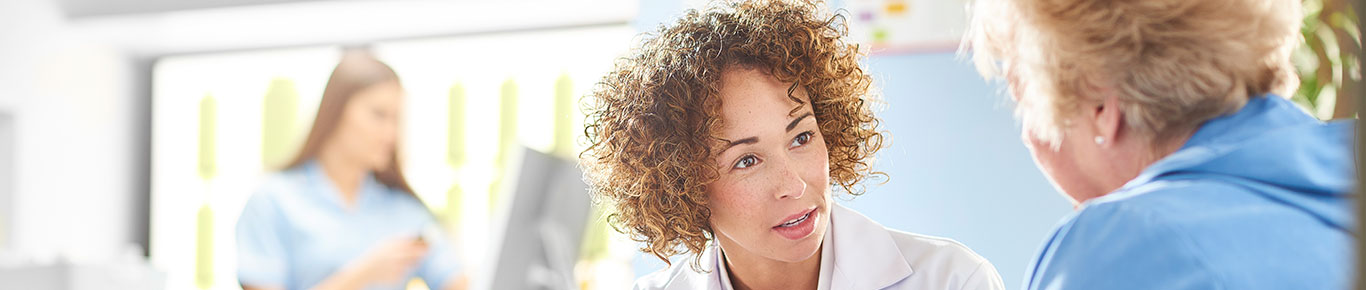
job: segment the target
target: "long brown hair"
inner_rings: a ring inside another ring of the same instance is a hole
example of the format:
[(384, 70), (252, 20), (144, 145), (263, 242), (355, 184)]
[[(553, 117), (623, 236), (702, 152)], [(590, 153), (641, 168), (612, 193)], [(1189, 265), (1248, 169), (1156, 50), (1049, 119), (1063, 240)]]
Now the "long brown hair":
[[(323, 93), (313, 125), (303, 146), (286, 168), (295, 168), (317, 157), (319, 151), (335, 130), (347, 105), (356, 93), (371, 86), (400, 80), (394, 70), (365, 51), (357, 49), (349, 49), (344, 54), (330, 76)], [(417, 197), (406, 181), (396, 149), (391, 151), (390, 163), (383, 169), (372, 173), (379, 183)]]

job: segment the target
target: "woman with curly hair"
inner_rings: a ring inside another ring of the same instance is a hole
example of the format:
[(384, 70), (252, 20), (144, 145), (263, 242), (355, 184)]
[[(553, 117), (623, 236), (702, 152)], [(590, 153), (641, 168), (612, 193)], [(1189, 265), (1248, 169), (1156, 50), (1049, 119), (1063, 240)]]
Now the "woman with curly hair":
[(990, 263), (954, 240), (890, 230), (860, 214), (830, 201), (835, 187), (854, 197), (863, 193), (861, 182), (871, 174), (870, 159), (882, 146), (884, 138), (871, 108), (870, 78), (858, 64), (863, 55), (848, 41), (843, 17), (825, 15), (818, 2), (750, 1), (717, 4), (702, 11), (690, 11), (673, 25), (664, 27), (617, 63), (594, 90), (585, 134), (592, 145), (582, 154), (594, 194), (615, 207), (609, 222), (645, 245), (641, 250), (668, 262), (670, 257), (687, 253), (689, 259), (636, 281), (637, 289), (1002, 289), (1000, 277)]

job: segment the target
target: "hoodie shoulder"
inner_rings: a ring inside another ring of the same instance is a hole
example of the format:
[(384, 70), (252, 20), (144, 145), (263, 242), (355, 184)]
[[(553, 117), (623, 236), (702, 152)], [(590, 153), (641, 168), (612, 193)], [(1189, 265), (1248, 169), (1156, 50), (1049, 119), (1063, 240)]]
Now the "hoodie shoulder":
[(1113, 193), (1084, 204), (1082, 209), (1057, 229), (1038, 259), (1031, 281), (1041, 288), (1057, 283), (1089, 286), (1093, 289), (1327, 289), (1346, 287), (1352, 238), (1348, 233), (1337, 229), (1311, 213), (1267, 197), (1256, 190), (1236, 183), (1209, 179), (1159, 180), (1122, 192)]
[[(1025, 289), (1228, 289), (1209, 264), (1189, 242), (1185, 234), (1152, 208), (1138, 204), (1144, 202), (1132, 196), (1124, 199), (1092, 200), (1057, 227), (1030, 268)], [(1153, 196), (1141, 196), (1145, 200)]]
[[(1263, 199), (1313, 215), (1336, 228), (1346, 231), (1355, 230), (1355, 218), (1350, 209), (1352, 190), (1356, 183), (1354, 121), (1322, 122), (1306, 114), (1288, 100), (1274, 95), (1251, 99), (1238, 113), (1213, 119), (1203, 124), (1181, 149), (1154, 163), (1112, 195), (1140, 196), (1152, 191), (1167, 191), (1179, 186), (1235, 185), (1235, 193), (1254, 193)], [(1126, 197), (1113, 197), (1108, 200), (1130, 199)], [(1150, 200), (1146, 197), (1125, 202)], [(1202, 197), (1218, 194), (1205, 192)]]
[(1352, 122), (1319, 122), (1283, 98), (1274, 95), (1254, 98), (1236, 113), (1206, 121), (1181, 149), (1153, 164), (1117, 191), (1087, 202), (1057, 228), (1031, 268), (1028, 288), (1034, 289), (1065, 286), (1069, 289), (1340, 289), (1351, 285), (1354, 216), (1350, 211), (1354, 181)]

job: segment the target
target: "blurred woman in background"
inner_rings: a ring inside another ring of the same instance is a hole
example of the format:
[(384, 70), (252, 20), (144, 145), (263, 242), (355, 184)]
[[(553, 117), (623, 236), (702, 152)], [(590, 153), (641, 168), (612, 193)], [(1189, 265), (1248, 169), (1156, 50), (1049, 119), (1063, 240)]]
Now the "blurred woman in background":
[(976, 3), (969, 39), (974, 59), (985, 76), (1005, 78), (1024, 128), (1021, 136), (1041, 170), (1079, 209), (1056, 228), (1028, 272), (1026, 289), (1348, 289), (1352, 281), (1354, 226), (1352, 207), (1354, 178), (1352, 121), (1324, 123), (1312, 117), (1286, 98), (1297, 83), (1289, 57), (1300, 36), (1301, 0), (1154, 0), (1134, 1), (1046, 0), (983, 0)]
[(434, 217), (413, 192), (404, 178), (396, 151), (404, 92), (394, 71), (365, 52), (347, 51), (334, 70), (325, 88), (315, 121), (303, 147), (287, 169), (274, 175), (248, 200), (237, 224), (238, 282), (246, 289), (403, 289), (414, 276), (420, 277), (434, 289), (461, 289), (464, 282), (457, 278), (458, 258), (440, 235), (420, 235), (423, 231), (436, 225)]

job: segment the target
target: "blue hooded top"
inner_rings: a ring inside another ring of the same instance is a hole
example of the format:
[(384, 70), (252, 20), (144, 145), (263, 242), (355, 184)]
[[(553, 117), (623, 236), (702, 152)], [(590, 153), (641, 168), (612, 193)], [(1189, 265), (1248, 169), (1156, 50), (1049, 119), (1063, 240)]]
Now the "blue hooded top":
[(1024, 289), (1347, 289), (1352, 284), (1355, 234), (1353, 209), (1355, 179), (1353, 121), (1323, 123), (1310, 116), (1282, 97), (1271, 95), (1253, 98), (1238, 112), (1206, 121), (1181, 149), (1147, 167), (1140, 175), (1110, 194), (1086, 202), (1057, 226), (1027, 272)]

